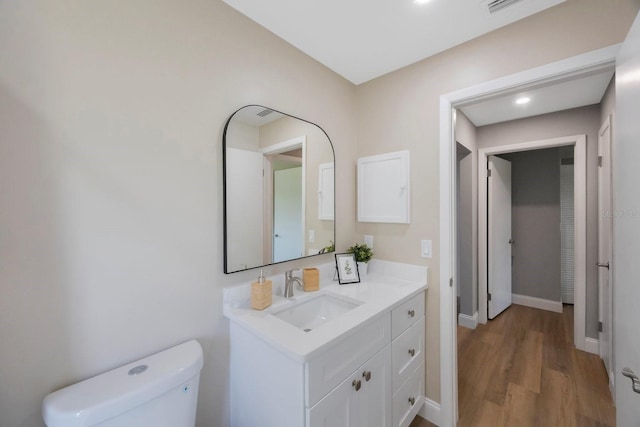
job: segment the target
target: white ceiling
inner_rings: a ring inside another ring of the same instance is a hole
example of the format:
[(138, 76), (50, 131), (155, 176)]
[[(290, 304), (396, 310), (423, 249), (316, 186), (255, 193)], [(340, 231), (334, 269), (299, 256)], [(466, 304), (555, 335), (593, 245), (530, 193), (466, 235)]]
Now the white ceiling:
[[(490, 0), (429, 0), (425, 5), (414, 4), (413, 0), (271, 0), (267, 2), (251, 0), (223, 0), (229, 5), (357, 85), (398, 69), (561, 3), (566, 0), (516, 0), (510, 5), (492, 14), (488, 12), (487, 5)], [(599, 103), (614, 73), (613, 67), (588, 75), (505, 94), (458, 108), (477, 126), (481, 126)], [(527, 95), (532, 101), (524, 105), (515, 105), (515, 98)], [(267, 121), (278, 116), (272, 114), (259, 121)]]
[[(458, 108), (478, 127), (501, 122), (543, 114), (600, 103), (608, 85), (614, 74), (613, 65), (606, 69), (577, 78), (542, 85), (524, 90), (520, 90), (505, 94)], [(521, 105), (516, 105), (515, 100), (521, 97), (529, 97), (531, 102)]]
[(565, 1), (561, 0), (520, 0), (492, 14), (487, 9), (488, 0), (431, 0), (425, 4), (414, 4), (413, 0), (223, 0), (229, 5), (355, 84), (359, 84), (411, 64)]

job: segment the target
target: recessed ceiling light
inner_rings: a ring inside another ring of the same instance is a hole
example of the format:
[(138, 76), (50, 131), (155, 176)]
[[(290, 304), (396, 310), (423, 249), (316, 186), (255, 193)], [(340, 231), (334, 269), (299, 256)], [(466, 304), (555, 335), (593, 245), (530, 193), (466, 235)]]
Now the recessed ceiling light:
[(413, 0), (413, 3), (416, 4), (425, 4), (431, 1), (432, 0)]
[(515, 100), (516, 104), (521, 105), (526, 104), (530, 102), (530, 98), (528, 97), (521, 97)]

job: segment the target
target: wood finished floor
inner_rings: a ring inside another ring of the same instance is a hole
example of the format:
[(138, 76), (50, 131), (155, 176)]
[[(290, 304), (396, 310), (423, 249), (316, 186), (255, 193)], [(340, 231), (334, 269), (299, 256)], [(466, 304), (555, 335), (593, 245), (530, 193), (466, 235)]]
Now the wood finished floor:
[[(558, 427), (615, 427), (615, 408), (609, 391), (607, 378), (603, 362), (598, 356), (575, 349), (573, 342), (573, 306), (565, 305), (562, 314), (539, 310), (517, 305), (513, 305), (494, 320), (473, 330), (458, 326), (458, 357), (459, 427), (541, 426)], [(431, 427), (434, 425), (417, 416), (410, 427)]]
[(615, 427), (615, 408), (609, 391), (607, 377), (603, 363), (598, 356), (575, 349), (573, 342), (573, 306), (565, 305), (562, 314), (517, 305), (513, 305), (494, 320), (473, 330), (458, 326), (459, 427), (475, 426), (542, 426)]

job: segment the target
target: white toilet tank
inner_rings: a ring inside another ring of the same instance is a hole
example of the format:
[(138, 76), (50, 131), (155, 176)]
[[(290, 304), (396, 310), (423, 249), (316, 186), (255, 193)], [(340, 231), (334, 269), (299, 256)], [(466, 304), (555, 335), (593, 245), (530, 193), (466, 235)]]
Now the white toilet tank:
[(47, 395), (43, 401), (42, 410), (43, 419), (48, 427), (86, 427), (90, 426), (109, 427), (193, 427), (195, 422), (199, 377), (203, 362), (202, 348), (197, 341), (193, 340), (62, 389)]

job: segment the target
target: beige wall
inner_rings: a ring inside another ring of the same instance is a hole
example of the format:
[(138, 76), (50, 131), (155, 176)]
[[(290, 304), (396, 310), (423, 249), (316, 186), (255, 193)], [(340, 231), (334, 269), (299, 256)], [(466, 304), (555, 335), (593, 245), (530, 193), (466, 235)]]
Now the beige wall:
[[(344, 249), (354, 240), (355, 180), (352, 167), (355, 157), (354, 86), (217, 0), (100, 2), (34, 0), (26, 2), (0, 2), (0, 145), (0, 427), (42, 427), (40, 401), (50, 391), (194, 337), (204, 346), (205, 362), (201, 380), (197, 426), (229, 426), (228, 323), (222, 314), (222, 287), (255, 279), (257, 271), (223, 275), (221, 146), (223, 126), (230, 114), (243, 105), (257, 103), (295, 114), (322, 126), (332, 138), (337, 157), (338, 247)], [(290, 263), (266, 269), (265, 273), (282, 272), (294, 264)], [(313, 263), (331, 261), (328, 255), (313, 259)]]
[[(436, 401), (440, 401), (439, 386), (439, 280), (439, 148), (439, 95), (551, 62), (621, 42), (640, 6), (633, 0), (567, 0), (565, 3), (420, 62), (359, 86), (356, 92), (356, 104), (358, 135), (358, 154), (363, 156), (404, 149), (411, 150), (412, 192), (412, 223), (407, 225), (357, 224), (357, 235), (368, 234), (374, 235), (376, 256), (385, 259), (429, 266), (429, 288), (427, 300), (426, 340), (427, 350), (427, 396)], [(434, 243), (434, 257), (426, 260), (420, 257), (420, 239), (432, 239)]]

